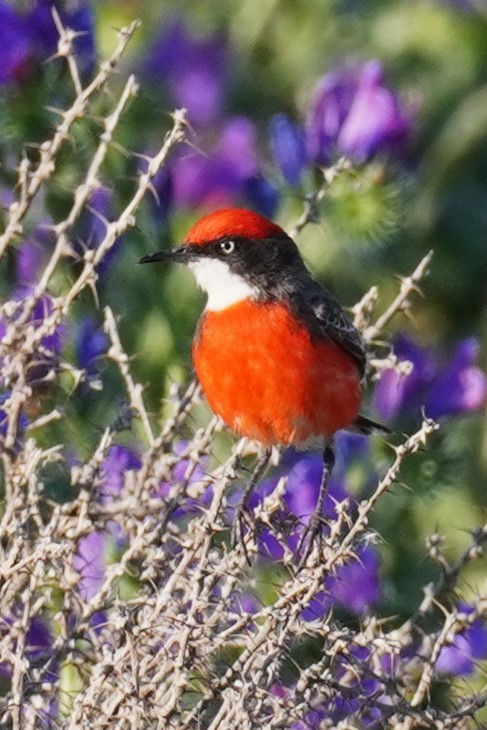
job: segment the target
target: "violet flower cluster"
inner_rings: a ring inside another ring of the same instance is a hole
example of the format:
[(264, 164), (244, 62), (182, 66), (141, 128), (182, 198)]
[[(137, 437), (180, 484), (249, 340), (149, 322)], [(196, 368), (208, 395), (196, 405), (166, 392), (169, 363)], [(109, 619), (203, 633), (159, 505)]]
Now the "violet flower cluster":
[(479, 367), (479, 342), (474, 338), (463, 339), (448, 352), (441, 352), (437, 349), (422, 347), (409, 336), (399, 334), (393, 344), (393, 349), (399, 361), (408, 362), (413, 367), (408, 375), (399, 374), (396, 369), (388, 369), (382, 375), (375, 391), (375, 404), (377, 412), (388, 423), (396, 419), (421, 418), (422, 412), (434, 419), (477, 411), (485, 405), (487, 396), (487, 376), (484, 370)]
[(296, 186), (300, 183), (306, 165), (313, 164), (323, 166), (330, 165), (337, 156), (343, 155), (360, 164), (379, 154), (404, 154), (414, 124), (412, 110), (408, 111), (396, 92), (385, 83), (383, 66), (376, 60), (370, 60), (360, 66), (339, 68), (323, 77), (318, 83), (303, 127), (297, 125), (287, 115), (281, 114), (275, 116), (271, 123), (271, 145), (274, 158), (288, 184)]
[(85, 73), (91, 72), (95, 60), (94, 15), (92, 4), (88, 2), (71, 3), (72, 9), (66, 8), (67, 4), (53, 0), (35, 0), (24, 13), (13, 3), (2, 1), (0, 5), (0, 45), (2, 49), (2, 63), (0, 67), (0, 85), (10, 85), (21, 84), (30, 80), (35, 73), (38, 65), (57, 52), (59, 36), (52, 14), (53, 7), (57, 10), (63, 23), (78, 34), (74, 41), (74, 48), (81, 70)]
[[(278, 176), (270, 177), (267, 172), (268, 164), (263, 154), (256, 124), (248, 117), (231, 114), (229, 97), (232, 83), (230, 73), (232, 53), (225, 38), (213, 37), (200, 39), (193, 36), (181, 20), (177, 20), (157, 39), (147, 58), (145, 72), (158, 91), (162, 80), (167, 84), (172, 102), (186, 107), (196, 134), (196, 150), (184, 149), (173, 162), (170, 172), (170, 186), (166, 174), (161, 181), (160, 194), (176, 205), (211, 208), (241, 202), (272, 218), (277, 211), (280, 194)], [(378, 154), (401, 153), (405, 151), (413, 127), (413, 112), (407, 109), (395, 91), (385, 81), (381, 62), (373, 60), (354, 66), (344, 66), (326, 74), (318, 83), (301, 127), (284, 114), (277, 114), (270, 123), (268, 144), (277, 169), (290, 186), (299, 186), (306, 170), (316, 165), (330, 165), (339, 155), (346, 155), (359, 164)]]

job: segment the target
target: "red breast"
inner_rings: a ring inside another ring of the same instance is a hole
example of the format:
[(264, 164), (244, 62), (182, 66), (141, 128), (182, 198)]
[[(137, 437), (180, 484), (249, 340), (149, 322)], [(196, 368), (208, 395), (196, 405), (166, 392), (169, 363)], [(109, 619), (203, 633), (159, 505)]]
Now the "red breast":
[(330, 339), (312, 337), (306, 326), (294, 317), (285, 302), (263, 302), (247, 299), (221, 310), (204, 312), (193, 346), (193, 358), (198, 377), (211, 408), (230, 426), (240, 434), (257, 440), (264, 444), (301, 444), (315, 437), (327, 436), (353, 423), (357, 416), (361, 400), (359, 371), (352, 357), (341, 347)]

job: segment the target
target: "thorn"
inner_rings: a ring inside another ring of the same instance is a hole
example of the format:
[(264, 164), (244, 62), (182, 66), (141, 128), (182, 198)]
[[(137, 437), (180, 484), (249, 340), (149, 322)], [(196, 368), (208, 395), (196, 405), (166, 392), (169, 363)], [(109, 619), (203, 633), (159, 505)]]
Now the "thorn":
[(46, 105), (45, 108), (46, 110), (62, 117), (64, 116), (65, 112), (65, 110), (50, 105)]
[(116, 140), (111, 139), (110, 142), (110, 146), (112, 147), (123, 155), (126, 159), (130, 159), (132, 157), (133, 153), (118, 142), (114, 141)]
[(152, 182), (148, 182), (148, 189), (152, 194), (158, 207), (160, 207), (161, 203), (160, 198), (156, 189)]

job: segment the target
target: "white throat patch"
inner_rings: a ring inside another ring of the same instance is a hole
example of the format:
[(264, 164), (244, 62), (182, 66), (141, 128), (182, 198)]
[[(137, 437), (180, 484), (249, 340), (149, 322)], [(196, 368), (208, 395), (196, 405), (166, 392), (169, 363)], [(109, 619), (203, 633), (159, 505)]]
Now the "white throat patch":
[(199, 260), (192, 261), (189, 265), (199, 285), (208, 295), (206, 309), (213, 311), (222, 310), (236, 303), (249, 298), (255, 298), (259, 292), (240, 276), (232, 272), (226, 262), (206, 257)]

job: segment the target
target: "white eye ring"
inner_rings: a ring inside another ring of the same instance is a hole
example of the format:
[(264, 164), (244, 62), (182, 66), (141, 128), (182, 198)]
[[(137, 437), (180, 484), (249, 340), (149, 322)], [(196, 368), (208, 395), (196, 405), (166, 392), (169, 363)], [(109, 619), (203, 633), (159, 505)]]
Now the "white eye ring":
[(226, 254), (230, 254), (234, 251), (235, 247), (235, 242), (232, 240), (225, 240), (220, 243), (220, 249), (222, 253)]

